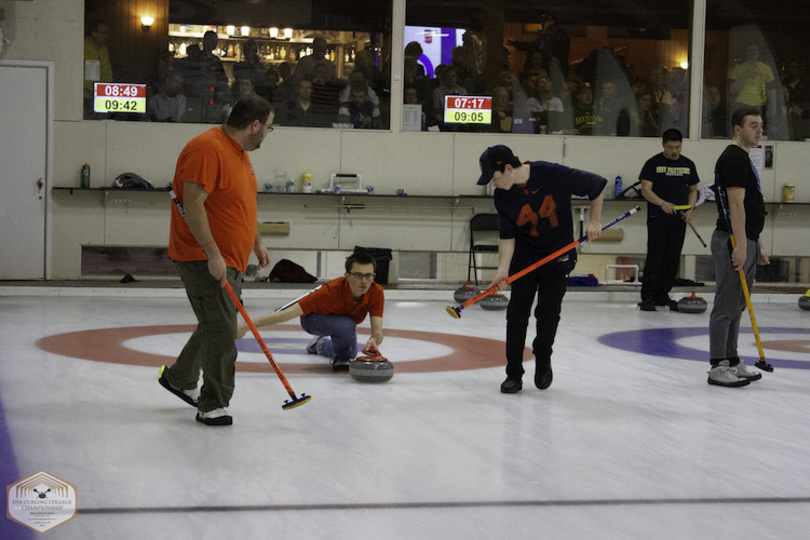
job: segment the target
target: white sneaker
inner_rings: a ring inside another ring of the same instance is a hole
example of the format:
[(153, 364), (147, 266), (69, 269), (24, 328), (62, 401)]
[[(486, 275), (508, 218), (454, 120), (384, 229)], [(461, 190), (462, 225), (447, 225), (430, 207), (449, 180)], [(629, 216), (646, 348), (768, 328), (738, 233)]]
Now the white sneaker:
[(219, 408), (206, 412), (198, 411), (196, 419), (197, 421), (211, 426), (232, 425), (233, 419), (225, 408)]
[(326, 338), (326, 336), (317, 336), (307, 345), (306, 349), (309, 354), (319, 354), (319, 349), (321, 345)]
[(750, 384), (750, 380), (738, 377), (735, 368), (729, 367), (729, 360), (721, 360), (717, 366), (712, 367), (708, 373), (708, 384), (729, 387), (740, 387)]
[(740, 359), (739, 363), (731, 368), (735, 371), (735, 375), (739, 378), (744, 379), (750, 381), (754, 381), (758, 380), (762, 378), (762, 373), (754, 370), (749, 370), (741, 359)]

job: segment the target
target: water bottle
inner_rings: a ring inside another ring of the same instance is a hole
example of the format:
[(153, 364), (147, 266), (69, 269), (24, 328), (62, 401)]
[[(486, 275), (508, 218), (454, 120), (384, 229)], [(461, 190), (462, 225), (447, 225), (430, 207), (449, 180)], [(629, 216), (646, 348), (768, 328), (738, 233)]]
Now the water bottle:
[(615, 179), (614, 184), (614, 199), (618, 199), (622, 193), (623, 191), (622, 184), (622, 180), (621, 176), (617, 176)]
[(90, 187), (90, 165), (85, 163), (82, 167), (81, 171), (81, 175), (80, 186), (81, 188), (85, 189)]

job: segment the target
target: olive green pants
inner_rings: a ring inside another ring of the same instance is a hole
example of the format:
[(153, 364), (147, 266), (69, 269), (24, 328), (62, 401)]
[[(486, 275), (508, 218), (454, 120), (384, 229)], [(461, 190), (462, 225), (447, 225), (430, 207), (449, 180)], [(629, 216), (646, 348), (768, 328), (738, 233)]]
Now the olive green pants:
[[(176, 271), (184, 284), (189, 301), (198, 321), (197, 326), (175, 362), (166, 375), (168, 382), (179, 389), (196, 389), (201, 369), (203, 373), (203, 384), (198, 402), (198, 410), (205, 412), (228, 406), (234, 390), (235, 380), (235, 363), (237, 356), (235, 341), (237, 318), (237, 309), (226, 290), (208, 273), (207, 261), (175, 262)], [(242, 272), (229, 267), (227, 271), (227, 278), (237, 296), (241, 297)]]

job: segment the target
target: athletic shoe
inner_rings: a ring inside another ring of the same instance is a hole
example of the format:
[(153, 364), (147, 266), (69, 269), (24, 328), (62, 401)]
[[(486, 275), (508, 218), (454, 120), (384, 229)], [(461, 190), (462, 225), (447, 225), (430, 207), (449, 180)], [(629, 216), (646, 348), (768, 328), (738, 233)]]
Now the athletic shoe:
[(510, 376), (502, 383), (500, 389), (501, 393), (506, 393), (511, 394), (520, 392), (522, 389), (522, 380), (517, 377), (512, 377)]
[(309, 354), (319, 354), (318, 351), (322, 342), (326, 339), (326, 336), (317, 336), (307, 345), (306, 349)]
[(551, 367), (551, 362), (549, 358), (548, 360), (536, 360), (536, 370), (534, 382), (537, 388), (543, 390), (547, 389), (551, 385), (553, 378), (553, 373)]
[(656, 306), (653, 300), (649, 299), (644, 300), (638, 304), (640, 310), (643, 311), (657, 311)]
[(196, 388), (192, 390), (185, 390), (177, 388), (170, 384), (166, 378), (166, 373), (170, 370), (165, 365), (161, 367), (159, 374), (159, 383), (167, 390), (174, 394), (188, 404), (196, 407), (198, 398), (200, 394), (200, 390)]
[(331, 362), (332, 367), (334, 371), (348, 371), (349, 369), (350, 359), (345, 359), (333, 358)]
[(674, 300), (670, 299), (671, 300), (668, 300), (666, 305), (668, 306), (670, 311), (679, 311), (678, 306), (678, 302)]
[(734, 370), (736, 377), (749, 381), (754, 381), (762, 379), (762, 375), (759, 371), (749, 370), (741, 359), (735, 359), (740, 362), (730, 368)]
[(196, 418), (197, 421), (210, 426), (219, 426), (232, 425), (233, 419), (225, 408), (219, 408), (206, 412), (198, 411)]
[(744, 379), (737, 376), (735, 368), (729, 367), (729, 360), (721, 360), (717, 366), (713, 366), (708, 373), (708, 384), (727, 387), (740, 387), (750, 384), (750, 380)]

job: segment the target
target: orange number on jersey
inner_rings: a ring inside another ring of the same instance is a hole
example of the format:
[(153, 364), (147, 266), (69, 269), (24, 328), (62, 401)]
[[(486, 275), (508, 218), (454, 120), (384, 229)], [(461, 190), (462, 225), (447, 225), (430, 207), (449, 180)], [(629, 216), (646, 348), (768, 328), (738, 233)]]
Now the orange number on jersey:
[(520, 227), (528, 223), (532, 223), (531, 232), (531, 236), (538, 236), (537, 226), (538, 222), (537, 216), (528, 204), (525, 204), (522, 208), (517, 220), (516, 225)]
[(552, 228), (556, 228), (558, 226), (558, 222), (555, 210), (556, 210), (556, 205), (550, 195), (546, 196), (538, 213), (541, 218), (549, 218)]

